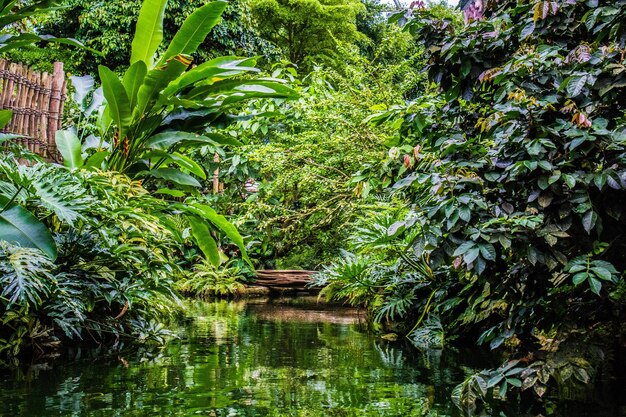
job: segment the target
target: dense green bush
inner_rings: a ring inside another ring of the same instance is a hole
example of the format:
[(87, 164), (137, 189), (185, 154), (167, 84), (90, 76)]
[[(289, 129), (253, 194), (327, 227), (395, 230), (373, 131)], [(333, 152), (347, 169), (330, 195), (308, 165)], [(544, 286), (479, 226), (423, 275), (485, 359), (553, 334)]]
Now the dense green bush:
[[(348, 285), (356, 286), (371, 303), (378, 317), (404, 322), (409, 338), (423, 340), (462, 337), (504, 352), (521, 362), (471, 377), (456, 392), (459, 403), (472, 409), (480, 397), (511, 398), (519, 394), (513, 388), (532, 389), (541, 397), (549, 386), (560, 388), (599, 379), (597, 360), (618, 345), (624, 333), (625, 216), (623, 212), (626, 182), (625, 56), (626, 30), (626, 1), (516, 1), (488, 1), (486, 18), (455, 32), (448, 21), (436, 19), (426, 9), (414, 10), (415, 19), (406, 26), (429, 50), (427, 73), (439, 89), (404, 106), (372, 116), (371, 123), (389, 125), (397, 134), (389, 158), (396, 161), (395, 183), (388, 191), (410, 199), (405, 209), (397, 211), (393, 220), (377, 221), (379, 236), (331, 269), (323, 279), (341, 292)], [(336, 274), (351, 264), (363, 264), (347, 284)], [(364, 262), (380, 241), (394, 249), (379, 250), (373, 262)]]
[[(51, 230), (58, 255), (54, 259), (37, 248), (0, 243), (1, 289), (0, 354), (14, 356), (24, 349), (42, 352), (66, 339), (79, 340), (114, 341), (122, 337), (152, 338), (160, 342), (166, 333), (160, 323), (170, 320), (177, 309), (177, 299), (172, 289), (173, 280), (182, 274), (178, 263), (182, 262), (184, 245), (165, 224), (175, 217), (165, 214), (166, 203), (149, 195), (139, 184), (122, 175), (104, 172), (71, 171), (59, 166), (40, 162), (32, 166), (20, 165), (11, 154), (0, 157), (0, 193), (13, 196), (12, 203), (28, 210)], [(12, 220), (5, 217), (6, 204), (2, 215), (2, 223)]]
[[(222, 211), (234, 214), (233, 220), (243, 233), (250, 236), (250, 252), (262, 266), (286, 268), (315, 268), (335, 255), (348, 233), (347, 225), (354, 220), (363, 204), (353, 195), (371, 192), (351, 180), (351, 175), (371, 161), (378, 160), (384, 152), (385, 134), (361, 122), (371, 112), (370, 107), (382, 103), (401, 103), (403, 91), (415, 88), (423, 79), (398, 59), (395, 66), (377, 65), (357, 57), (342, 70), (347, 76), (329, 68), (317, 68), (300, 81), (293, 67), (275, 69), (274, 76), (290, 79), (301, 98), (294, 100), (257, 103), (250, 107), (249, 113), (268, 116), (242, 120), (229, 132), (246, 145), (222, 156), (220, 164), (220, 179), (224, 184), (224, 193), (216, 202)], [(258, 193), (247, 192), (244, 186), (248, 178), (257, 181)], [(369, 186), (373, 194), (379, 185)], [(211, 163), (206, 171), (214, 169), (216, 165)], [(403, 83), (392, 82), (397, 76)]]

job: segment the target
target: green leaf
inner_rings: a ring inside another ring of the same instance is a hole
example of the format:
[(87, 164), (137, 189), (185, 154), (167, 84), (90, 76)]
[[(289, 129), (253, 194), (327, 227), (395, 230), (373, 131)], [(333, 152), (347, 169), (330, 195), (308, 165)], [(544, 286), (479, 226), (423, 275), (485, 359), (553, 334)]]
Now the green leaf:
[(190, 145), (195, 145), (199, 146), (208, 145), (229, 145), (238, 146), (242, 144), (235, 139), (222, 135), (213, 133), (209, 133), (202, 135), (187, 132), (173, 131), (168, 131), (153, 136), (147, 141), (145, 146), (150, 149), (161, 150), (167, 150), (174, 145), (181, 145), (185, 146)]
[(516, 378), (507, 378), (507, 380), (506, 381), (511, 385), (518, 388), (522, 386), (522, 381)]
[(155, 102), (159, 95), (168, 84), (180, 76), (186, 69), (189, 65), (190, 61), (183, 57), (178, 58), (176, 57), (171, 59), (164, 65), (149, 71), (145, 77), (143, 83), (140, 87), (137, 94), (137, 103), (133, 110), (133, 116), (137, 119), (145, 117), (145, 113), (149, 113), (152, 110), (151, 105)]
[(596, 223), (598, 218), (597, 214), (592, 210), (591, 210), (587, 212), (586, 212), (582, 220), (583, 226), (585, 230), (588, 234), (590, 234)]
[(144, 61), (147, 67), (152, 66), (154, 56), (163, 39), (163, 21), (167, 0), (144, 0), (137, 20), (136, 29), (132, 44), (131, 57), (130, 61), (131, 65), (138, 61)]
[(530, 36), (533, 33), (535, 29), (535, 23), (534, 21), (530, 21), (521, 31), (520, 36), (520, 40), (524, 40)]
[(485, 260), (491, 261), (495, 261), (496, 257), (496, 252), (495, 248), (492, 244), (486, 243), (488, 244), (483, 244), (479, 245), (479, 247), (480, 253)]
[(160, 194), (169, 195), (173, 197), (180, 198), (185, 197), (186, 193), (182, 191), (164, 188), (160, 188), (155, 191), (154, 194)]
[(192, 173), (205, 180), (206, 180), (206, 174), (204, 170), (200, 165), (190, 158), (179, 153), (174, 152), (168, 156), (173, 161), (180, 167)]
[(29, 247), (38, 249), (45, 253), (52, 260), (57, 259), (57, 250), (56, 245), (47, 227), (31, 214), (30, 212), (19, 205), (12, 203), (8, 197), (0, 194), (0, 205), (5, 208), (0, 213), (0, 239), (15, 244), (25, 247)]
[(213, 1), (197, 9), (190, 15), (187, 18), (172, 40), (164, 55), (160, 61), (163, 62), (172, 57), (181, 54), (191, 55), (196, 51), (198, 47), (205, 39), (211, 30), (219, 21), (221, 16), (227, 5), (227, 2), (221, 1)]
[(487, 387), (490, 388), (491, 388), (497, 385), (504, 377), (501, 375), (496, 375), (490, 379), (489, 380), (487, 383)]
[(131, 120), (131, 109), (129, 99), (125, 89), (117, 76), (111, 70), (101, 64), (98, 68), (103, 89), (103, 93), (107, 101), (107, 106), (109, 114), (118, 127), (119, 131), (119, 138), (122, 139), (126, 137), (127, 130)]
[(150, 176), (170, 181), (177, 184), (188, 186), (199, 187), (202, 185), (195, 178), (188, 174), (182, 172), (176, 169), (168, 168), (159, 168), (159, 169), (147, 171), (143, 171), (136, 175), (141, 176)]
[(591, 270), (597, 277), (603, 280), (607, 281), (611, 281), (612, 279), (612, 275), (610, 271), (604, 268), (600, 267), (592, 267)]
[(453, 254), (453, 256), (459, 256), (464, 254), (470, 249), (476, 246), (476, 243), (472, 241), (467, 241), (462, 244), (457, 248)]
[(181, 207), (184, 209), (191, 209), (198, 215), (203, 217), (210, 221), (213, 225), (226, 234), (226, 235), (231, 241), (237, 245), (242, 254), (242, 258), (252, 267), (252, 263), (247, 254), (243, 239), (237, 230), (224, 216), (220, 215), (216, 212), (211, 207), (197, 203), (193, 203), (193, 204)]
[(597, 280), (597, 279), (590, 276), (588, 280), (591, 291), (597, 295), (600, 295), (600, 291), (602, 287), (602, 285), (601, 281)]
[(463, 256), (465, 263), (469, 264), (473, 262), (479, 255), (480, 251), (478, 247), (474, 246), (466, 252)]
[(83, 166), (84, 162), (82, 157), (81, 144), (80, 139), (73, 132), (66, 130), (60, 130), (56, 132), (55, 141), (57, 147), (63, 158), (64, 166), (71, 168), (79, 168)]
[(103, 151), (105, 150), (96, 152), (89, 157), (85, 162), (85, 167), (88, 168), (93, 168), (100, 169), (102, 164), (110, 154), (110, 152), (108, 151)]
[(568, 78), (566, 88), (568, 95), (573, 98), (581, 94), (584, 87), (585, 87), (588, 77), (585, 73), (584, 75), (574, 75)]
[(4, 128), (11, 120), (13, 114), (11, 110), (0, 110), (0, 129)]
[(139, 89), (143, 83), (147, 73), (147, 67), (145, 61), (137, 61), (128, 68), (123, 78), (122, 83), (129, 99), (129, 107), (132, 111), (137, 103), (137, 96)]
[(186, 216), (191, 226), (193, 236), (198, 246), (210, 262), (216, 267), (220, 265), (221, 261), (218, 247), (214, 239), (211, 237), (209, 229), (206, 223), (194, 216)]
[(576, 273), (573, 277), (573, 281), (574, 285), (578, 285), (586, 280), (589, 276), (589, 274), (585, 272), (579, 272), (581, 273)]
[(244, 71), (258, 72), (259, 70), (253, 67), (256, 63), (256, 57), (247, 58), (233, 57), (219, 57), (203, 63), (191, 69), (172, 82), (163, 92), (163, 97), (168, 97), (180, 92), (180, 90), (195, 83), (203, 80), (212, 81), (214, 77), (226, 78), (227, 77), (237, 75)]

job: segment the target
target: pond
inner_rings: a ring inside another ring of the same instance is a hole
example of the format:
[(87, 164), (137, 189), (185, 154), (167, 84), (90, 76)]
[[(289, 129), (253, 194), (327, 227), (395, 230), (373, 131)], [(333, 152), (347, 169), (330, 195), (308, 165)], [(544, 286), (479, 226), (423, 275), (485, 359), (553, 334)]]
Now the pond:
[(445, 351), (423, 352), (403, 342), (390, 342), (374, 336), (365, 329), (363, 313), (353, 309), (322, 307), (315, 305), (295, 305), (280, 300), (271, 302), (194, 302), (189, 305), (189, 316), (195, 318), (179, 330), (180, 337), (158, 352), (121, 351), (113, 354), (89, 350), (72, 350), (56, 360), (23, 369), (0, 373), (0, 416), (317, 416), (459, 416), (450, 399), (451, 391), (472, 369), (484, 362), (480, 355)]

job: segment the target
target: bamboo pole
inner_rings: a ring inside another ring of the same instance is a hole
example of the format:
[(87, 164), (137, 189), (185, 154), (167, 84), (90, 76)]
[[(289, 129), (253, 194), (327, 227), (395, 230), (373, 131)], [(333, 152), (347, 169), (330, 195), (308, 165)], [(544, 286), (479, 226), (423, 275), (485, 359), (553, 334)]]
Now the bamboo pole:
[[(213, 174), (213, 194), (216, 194), (220, 192), (219, 175), (219, 166), (218, 164)], [(220, 160), (219, 154), (215, 151), (214, 158), (214, 163), (219, 164)]]

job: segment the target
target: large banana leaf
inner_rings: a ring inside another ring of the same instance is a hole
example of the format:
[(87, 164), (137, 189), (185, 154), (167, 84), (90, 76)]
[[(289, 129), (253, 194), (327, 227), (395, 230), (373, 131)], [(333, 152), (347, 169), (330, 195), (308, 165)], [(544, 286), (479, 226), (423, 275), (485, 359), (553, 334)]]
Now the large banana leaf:
[(152, 67), (154, 56), (163, 39), (163, 21), (167, 0), (144, 0), (140, 11), (132, 44), (131, 55), (131, 65), (138, 61), (144, 61), (147, 67)]
[(50, 259), (55, 260), (57, 256), (57, 250), (56, 245), (49, 231), (43, 223), (33, 216), (30, 212), (19, 205), (11, 202), (9, 198), (0, 194), (0, 205), (4, 208), (0, 213), (0, 239), (13, 244), (17, 244), (24, 247), (30, 247), (39, 249), (47, 255)]
[(190, 55), (194, 53), (212, 29), (219, 21), (222, 13), (227, 6), (227, 2), (221, 1), (213, 1), (199, 8), (188, 17), (174, 37), (165, 53), (159, 63), (164, 63), (170, 58), (180, 54)]
[(174, 145), (181, 145), (185, 146), (192, 145), (221, 145), (240, 146), (242, 143), (231, 137), (216, 133), (205, 133), (204, 135), (200, 135), (192, 133), (177, 131), (168, 131), (156, 135), (150, 138), (146, 143), (146, 148), (153, 149), (168, 150)]
[(144, 61), (138, 61), (131, 65), (124, 75), (122, 83), (124, 86), (128, 96), (130, 104), (130, 108), (133, 110), (137, 103), (137, 98), (138, 92), (145, 79), (147, 72), (147, 67)]
[(245, 72), (259, 72), (259, 69), (255, 68), (256, 61), (256, 57), (249, 58), (229, 57), (220, 57), (201, 64), (187, 72), (171, 83), (163, 92), (162, 96), (166, 98), (178, 93), (184, 88), (202, 80), (213, 80), (217, 78), (221, 79), (241, 74)]
[(129, 98), (123, 85), (115, 74), (106, 67), (101, 65), (99, 68), (99, 74), (102, 82), (103, 92), (106, 99), (109, 114), (118, 127), (120, 141), (125, 137), (131, 120), (131, 110)]
[(195, 100), (199, 100), (209, 96), (227, 92), (236, 93), (250, 93), (251, 97), (254, 94), (264, 96), (268, 96), (273, 95), (283, 97), (293, 98), (298, 95), (290, 88), (285, 85), (283, 80), (271, 79), (260, 79), (240, 80), (234, 79), (216, 82), (208, 85), (200, 85), (192, 89), (188, 94), (184, 95), (184, 99)]
[(137, 95), (137, 104), (134, 109), (133, 116), (137, 119), (141, 119), (150, 108), (150, 104), (156, 100), (163, 89), (172, 81), (179, 77), (187, 68), (192, 61), (187, 57), (178, 55), (170, 60), (164, 65), (154, 69), (148, 72), (143, 83), (139, 89)]

